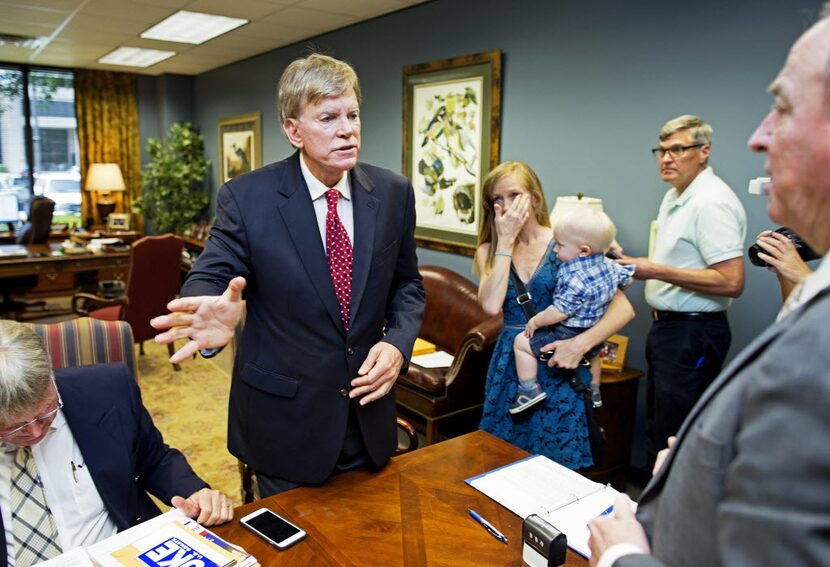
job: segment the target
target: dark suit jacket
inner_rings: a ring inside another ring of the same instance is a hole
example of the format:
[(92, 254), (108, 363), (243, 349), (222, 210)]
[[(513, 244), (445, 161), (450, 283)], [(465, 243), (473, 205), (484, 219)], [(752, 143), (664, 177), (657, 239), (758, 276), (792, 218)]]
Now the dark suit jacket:
[(653, 478), (641, 496), (638, 516), (650, 539), (654, 556), (630, 555), (615, 561), (615, 567), (656, 565), (691, 566), (826, 565), (830, 556), (830, 421), (830, 381), (827, 374), (830, 363), (830, 290), (826, 289), (808, 303), (768, 329), (739, 354), (705, 392), (678, 433), (677, 442), (658, 474)]
[[(349, 332), (344, 331), (311, 198), (300, 168), (299, 154), (231, 180), (218, 191), (217, 218), (206, 245), (182, 289), (182, 296), (220, 295), (234, 276), (246, 277), (247, 314), (239, 339), (230, 396), (228, 450), (256, 470), (294, 482), (320, 483), (331, 474), (343, 444), (350, 404), (349, 386), (371, 347), (382, 339), (398, 348), (407, 360), (420, 327), (424, 306), (424, 292), (418, 268), (414, 238), (414, 191), (406, 179), (387, 170), (359, 163), (350, 173), (354, 219), (354, 252)], [(387, 461), (396, 447), (394, 390), (382, 399), (355, 409), (370, 458), (378, 467)]]
[[(122, 363), (73, 367), (55, 370), (55, 379), (64, 404), (63, 413), (105, 507), (119, 531), (130, 527), (159, 514), (159, 510), (148, 495), (148, 491), (164, 502), (169, 502), (174, 495), (186, 497), (207, 486), (193, 471), (180, 452), (164, 444), (161, 434), (154, 425), (149, 414), (142, 404), (139, 389), (128, 367)], [(0, 516), (0, 567), (7, 566), (6, 545), (4, 527)]]

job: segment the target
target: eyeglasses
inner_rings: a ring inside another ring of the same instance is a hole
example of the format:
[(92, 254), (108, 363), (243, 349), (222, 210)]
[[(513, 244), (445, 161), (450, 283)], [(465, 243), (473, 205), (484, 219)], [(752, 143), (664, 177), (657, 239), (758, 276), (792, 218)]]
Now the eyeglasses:
[(683, 157), (688, 149), (697, 148), (707, 144), (694, 144), (685, 146), (678, 145), (674, 145), (668, 148), (657, 147), (650, 150), (656, 159), (662, 159), (668, 152), (673, 159), (677, 159)]
[(0, 431), (0, 438), (9, 440), (34, 424), (48, 422), (53, 419), (59, 410), (63, 408), (64, 404), (53, 380), (52, 385), (55, 391), (57, 398), (57, 406), (52, 410), (27, 422), (26, 423), (15, 428), (4, 431)]

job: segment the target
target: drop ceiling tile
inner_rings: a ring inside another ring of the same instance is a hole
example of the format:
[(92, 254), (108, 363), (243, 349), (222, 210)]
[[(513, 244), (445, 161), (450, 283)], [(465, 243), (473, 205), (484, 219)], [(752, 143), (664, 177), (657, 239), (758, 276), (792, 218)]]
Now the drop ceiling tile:
[(271, 14), (283, 7), (285, 7), (278, 4), (265, 3), (260, 0), (194, 0), (187, 5), (187, 10), (231, 17), (255, 20)]

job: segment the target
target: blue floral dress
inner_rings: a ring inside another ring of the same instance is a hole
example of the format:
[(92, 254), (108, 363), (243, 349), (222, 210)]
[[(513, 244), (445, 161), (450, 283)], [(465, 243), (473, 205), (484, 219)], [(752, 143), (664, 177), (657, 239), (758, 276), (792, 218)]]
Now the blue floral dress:
[[(508, 414), (508, 405), (515, 398), (518, 382), (513, 351), (514, 337), (525, 329), (526, 319), (516, 299), (517, 292), (510, 280), (503, 307), (504, 326), (496, 343), (486, 379), (484, 407), (480, 428), (489, 432), (531, 453), (544, 455), (568, 468), (577, 469), (592, 466), (592, 461), (583, 401), (563, 378), (566, 372), (556, 368), (549, 368), (543, 363), (539, 364), (538, 381), (548, 396), (544, 401), (525, 411), (515, 415)], [(526, 286), (533, 298), (534, 307), (537, 313), (547, 307), (555, 287), (560, 262), (555, 253), (555, 247), (552, 241), (544, 257)], [(583, 366), (575, 370), (586, 385), (590, 383), (590, 371)]]

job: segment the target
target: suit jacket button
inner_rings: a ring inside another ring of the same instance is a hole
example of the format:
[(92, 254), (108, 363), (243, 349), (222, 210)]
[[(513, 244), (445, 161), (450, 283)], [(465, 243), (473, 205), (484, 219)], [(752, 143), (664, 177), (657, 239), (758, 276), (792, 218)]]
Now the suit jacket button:
[(135, 519), (135, 523), (137, 524), (142, 522), (143, 520), (144, 519), (140, 516), (137, 516)]
[(349, 346), (347, 349), (347, 353), (350, 357), (351, 356), (354, 354), (355, 350), (353, 346)]
[(349, 393), (349, 390), (345, 388), (344, 388), (340, 390), (339, 393), (341, 396), (342, 397), (347, 397)]

